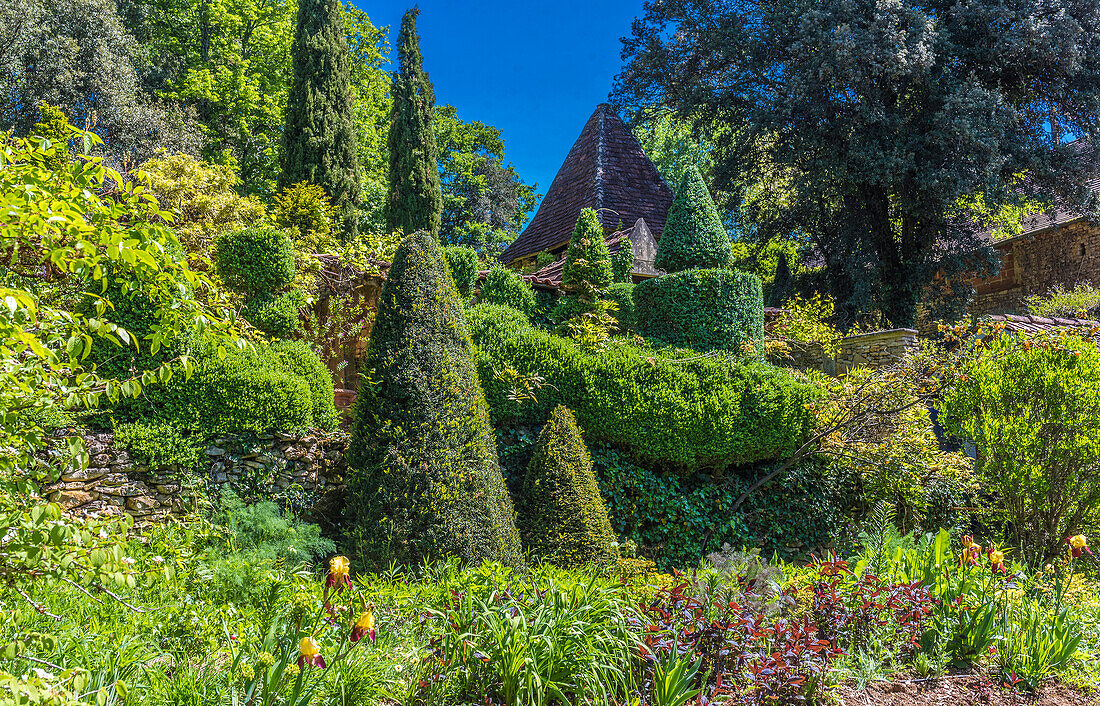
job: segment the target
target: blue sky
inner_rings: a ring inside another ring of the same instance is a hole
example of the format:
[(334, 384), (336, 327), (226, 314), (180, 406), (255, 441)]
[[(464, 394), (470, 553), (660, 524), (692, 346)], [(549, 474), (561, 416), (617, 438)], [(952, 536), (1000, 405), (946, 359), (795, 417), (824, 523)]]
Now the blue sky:
[[(433, 83), (438, 103), (452, 103), (463, 120), (479, 120), (502, 129), (507, 158), (526, 182), (537, 182), (540, 195), (546, 192), (560, 164), (597, 104), (606, 100), (613, 78), (620, 70), (620, 38), (629, 34), (632, 20), (642, 12), (642, 0), (559, 0), (555, 2), (496, 1), (474, 2), (450, 2), (443, 0), (420, 0), (418, 24), (425, 66)], [(367, 13), (376, 26), (390, 25), (390, 47), (394, 47), (402, 13), (415, 2), (355, 0), (356, 5)]]

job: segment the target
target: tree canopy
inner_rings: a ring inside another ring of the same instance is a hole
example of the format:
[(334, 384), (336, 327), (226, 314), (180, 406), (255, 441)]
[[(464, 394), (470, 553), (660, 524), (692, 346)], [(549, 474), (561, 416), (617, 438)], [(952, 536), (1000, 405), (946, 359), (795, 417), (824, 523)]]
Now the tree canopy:
[[(1085, 187), (1094, 156), (1091, 146), (1100, 131), (1100, 7), (1061, 0), (1046, 4), (983, 0), (968, 3), (853, 0), (776, 0), (772, 2), (690, 0), (680, 3), (650, 2), (623, 49), (627, 64), (617, 80), (617, 101), (639, 112), (670, 109), (699, 127), (715, 124), (715, 187), (737, 194), (739, 215), (761, 239), (796, 236), (805, 239), (825, 268), (824, 282), (849, 318), (860, 310), (879, 309), (893, 325), (912, 325), (918, 304), (934, 281), (950, 283), (955, 295), (968, 289), (960, 276), (992, 262), (987, 238), (981, 234), (1002, 206), (1032, 201), (1094, 212), (1097, 197)], [(978, 197), (985, 208), (968, 206)], [(1069, 137), (1088, 138), (1069, 145)]]

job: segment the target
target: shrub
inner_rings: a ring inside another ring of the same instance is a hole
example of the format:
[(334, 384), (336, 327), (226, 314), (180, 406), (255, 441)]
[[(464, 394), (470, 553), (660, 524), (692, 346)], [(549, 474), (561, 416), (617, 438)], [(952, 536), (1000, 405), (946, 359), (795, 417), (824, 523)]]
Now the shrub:
[(949, 432), (973, 441), (978, 450), (977, 473), (982, 486), (991, 495), (1003, 515), (1010, 540), (1033, 562), (1065, 551), (1065, 537), (1076, 533), (1100, 506), (1100, 353), (1092, 340), (1053, 333), (1029, 337), (999, 335), (969, 363), (944, 399), (942, 420)]
[(731, 242), (707, 188), (697, 168), (691, 166), (684, 173), (669, 211), (655, 259), (655, 268), (669, 273), (673, 273), (691, 269), (723, 267), (729, 264), (732, 252)]
[(520, 275), (513, 271), (502, 267), (496, 267), (490, 270), (481, 288), (480, 302), (511, 307), (528, 316), (533, 311), (536, 303), (534, 293), (531, 287)]
[(360, 388), (349, 451), (349, 540), (359, 556), (378, 565), (393, 560), (404, 563), (453, 555), (474, 563), (488, 558), (513, 563), (519, 560), (519, 544), (512, 503), (501, 475), (486, 402), (478, 380), (462, 306), (435, 238), (420, 233), (408, 236), (398, 250), (384, 285), (363, 369), (370, 372)]
[(479, 265), (477, 252), (473, 247), (457, 245), (441, 248), (446, 259), (448, 268), (455, 282), (460, 297), (465, 301), (470, 297), (477, 279)]
[(628, 283), (632, 282), (632, 274), (635, 260), (633, 248), (631, 241), (623, 235), (619, 249), (612, 258), (613, 280), (616, 283)]
[(328, 196), (322, 187), (303, 181), (284, 188), (277, 197), (273, 217), (277, 228), (294, 231), (308, 249), (317, 253), (331, 238), (333, 223), (333, 209)]
[(612, 311), (612, 315), (615, 319), (620, 330), (626, 332), (635, 330), (635, 308), (633, 294), (635, 285), (628, 282), (612, 284), (608, 289), (607, 298), (616, 303), (617, 309)]
[(256, 328), (266, 334), (276, 338), (286, 338), (300, 331), (301, 318), (300, 312), (305, 303), (305, 296), (299, 289), (276, 293), (263, 293), (250, 297), (241, 311), (241, 316)]
[(551, 414), (540, 435), (524, 479), (520, 505), (520, 527), (526, 547), (537, 556), (545, 558), (560, 566), (607, 565), (617, 559), (614, 533), (592, 469), (592, 461), (572, 414), (566, 407), (559, 405)]
[(283, 290), (293, 282), (296, 273), (294, 244), (286, 231), (270, 227), (251, 227), (226, 234), (218, 240), (215, 255), (217, 273), (230, 288), (247, 296)]
[[(529, 326), (511, 309), (482, 303), (467, 314), (472, 336), (477, 346), (479, 371), (495, 423), (541, 425), (558, 404), (567, 404), (573, 410), (589, 442), (604, 441), (625, 447), (641, 458), (689, 469), (711, 466), (721, 468), (779, 457), (801, 444), (813, 419), (804, 407), (816, 393), (811, 385), (797, 380), (790, 372), (762, 363), (748, 363), (719, 358), (697, 358), (681, 361), (665, 358), (649, 350), (625, 343), (597, 352), (585, 350), (572, 341)], [(510, 387), (495, 374), (507, 368), (546, 379), (534, 395), (538, 399), (519, 402), (509, 399)]]
[(588, 289), (602, 290), (606, 288), (614, 281), (609, 251), (605, 240), (603, 227), (595, 210), (586, 208), (581, 211), (570, 241), (563, 266), (563, 287), (583, 296)]
[(338, 422), (338, 415), (334, 401), (334, 387), (332, 377), (328, 369), (315, 352), (304, 341), (281, 341), (271, 344), (271, 351), (276, 356), (284, 370), (305, 380), (309, 387), (312, 403), (312, 426), (327, 430), (335, 429)]
[(819, 344), (826, 355), (835, 356), (839, 349), (839, 342), (842, 336), (836, 328), (829, 323), (835, 312), (835, 306), (832, 298), (815, 293), (812, 297), (804, 299), (799, 294), (783, 303), (783, 310), (770, 331), (773, 335), (796, 344)]
[(721, 349), (739, 351), (746, 344), (758, 344), (763, 342), (763, 301), (760, 281), (757, 276), (739, 271), (723, 269), (690, 270), (643, 281), (634, 287), (633, 294), (636, 327), (639, 334), (676, 345), (687, 345), (702, 351)]
[(1071, 291), (1058, 284), (1045, 295), (1033, 295), (1026, 298), (1025, 303), (1030, 313), (1038, 316), (1053, 317), (1085, 318), (1100, 308), (1100, 290), (1085, 282), (1077, 284)]
[(177, 465), (183, 468), (195, 468), (206, 459), (203, 445), (192, 438), (184, 438), (176, 427), (166, 423), (156, 423), (135, 422), (118, 424), (114, 428), (114, 442), (116, 446), (129, 450), (134, 457), (152, 467), (171, 465)]

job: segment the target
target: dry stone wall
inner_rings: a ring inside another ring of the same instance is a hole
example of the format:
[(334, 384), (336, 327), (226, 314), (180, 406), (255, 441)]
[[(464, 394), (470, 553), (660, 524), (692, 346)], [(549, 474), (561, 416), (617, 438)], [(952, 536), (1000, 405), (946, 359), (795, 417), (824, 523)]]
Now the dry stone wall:
[(153, 467), (136, 461), (127, 450), (115, 448), (111, 433), (87, 434), (84, 439), (90, 458), (87, 468), (65, 468), (58, 481), (43, 486), (41, 494), (74, 516), (98, 516), (128, 514), (140, 525), (183, 516), (194, 509), (200, 492), (227, 485), (237, 491), (285, 492), (294, 490), (314, 499), (319, 506), (343, 491), (345, 436), (269, 434), (256, 437), (219, 439), (205, 449), (207, 461), (197, 473), (186, 473), (175, 465)]

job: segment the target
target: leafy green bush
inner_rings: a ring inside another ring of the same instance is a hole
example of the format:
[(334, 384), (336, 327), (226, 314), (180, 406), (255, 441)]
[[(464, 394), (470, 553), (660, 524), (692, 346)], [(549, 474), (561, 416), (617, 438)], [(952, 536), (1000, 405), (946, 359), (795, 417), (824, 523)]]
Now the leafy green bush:
[(608, 299), (616, 303), (617, 309), (611, 312), (620, 330), (624, 332), (634, 331), (635, 327), (635, 308), (633, 295), (635, 285), (631, 282), (613, 283), (608, 289), (607, 293)]
[(633, 294), (636, 329), (641, 335), (676, 345), (686, 345), (701, 351), (721, 349), (739, 352), (745, 344), (754, 345), (763, 343), (763, 297), (759, 278), (752, 274), (726, 269), (702, 269), (685, 271), (643, 281), (635, 286)]
[(291, 290), (286, 292), (257, 294), (249, 299), (241, 311), (241, 316), (256, 328), (272, 337), (285, 338), (298, 332), (301, 326), (300, 311), (305, 302), (304, 294), (299, 290)]
[(613, 279), (614, 283), (631, 283), (635, 258), (632, 244), (629, 238), (623, 237), (623, 242), (621, 242), (619, 249), (612, 257), (612, 261)]
[(1061, 285), (1057, 285), (1044, 295), (1033, 295), (1026, 298), (1025, 303), (1030, 313), (1038, 316), (1051, 317), (1088, 318), (1090, 314), (1100, 309), (1100, 290), (1086, 282), (1080, 282), (1072, 289), (1066, 289)]
[(203, 443), (191, 437), (184, 438), (177, 428), (167, 423), (156, 423), (134, 422), (117, 424), (114, 428), (114, 442), (116, 446), (127, 449), (136, 458), (152, 467), (171, 465), (177, 465), (183, 468), (197, 468), (201, 462), (206, 460)]
[(496, 267), (490, 270), (481, 288), (480, 302), (511, 307), (528, 316), (533, 311), (536, 303), (534, 293), (531, 287), (517, 272), (501, 267)]
[(474, 562), (492, 558), (511, 563), (519, 562), (519, 540), (513, 506), (500, 471), (485, 398), (477, 378), (463, 308), (436, 239), (421, 233), (408, 236), (397, 252), (383, 288), (363, 369), (369, 371), (359, 390), (348, 457), (348, 538), (358, 557), (380, 566), (392, 560), (405, 563), (451, 556)]
[(225, 234), (217, 242), (215, 257), (217, 273), (230, 288), (248, 296), (269, 292), (277, 292), (291, 285), (296, 273), (294, 244), (286, 231), (270, 227), (261, 226), (242, 229)]
[(724, 267), (730, 263), (732, 251), (730, 240), (712, 199), (697, 168), (689, 167), (683, 174), (667, 218), (655, 259), (655, 268), (670, 273), (674, 273), (692, 269)]
[(614, 536), (592, 467), (592, 461), (572, 414), (566, 407), (560, 405), (555, 408), (540, 435), (524, 478), (519, 504), (520, 529), (526, 546), (535, 556), (545, 558), (560, 566), (608, 565), (618, 559)]
[[(776, 458), (800, 445), (813, 421), (805, 406), (816, 393), (813, 387), (786, 371), (763, 363), (739, 362), (723, 358), (666, 359), (653, 351), (624, 343), (599, 352), (587, 351), (572, 341), (531, 327), (511, 308), (482, 304), (468, 312), (469, 327), (478, 353), (478, 368), (495, 424), (541, 425), (558, 404), (566, 404), (574, 411), (589, 443), (603, 441), (626, 447), (641, 458), (670, 464), (683, 469), (722, 468)], [(496, 375), (509, 367), (524, 376), (537, 375), (545, 379), (532, 400), (509, 400), (510, 386)]]
[(997, 337), (976, 355), (944, 397), (942, 420), (948, 431), (973, 442), (978, 449), (977, 474), (984, 490), (988, 491), (1006, 523), (1009, 539), (1032, 562), (1065, 552), (1065, 537), (1079, 532), (1084, 524), (1092, 522), (1100, 503), (1100, 354), (1093, 340), (1053, 333), (1026, 337), (1005, 334)]
[(304, 245), (313, 252), (318, 252), (331, 239), (333, 224), (333, 210), (330, 200), (323, 187), (304, 181), (286, 187), (277, 195), (273, 215), (275, 224), (279, 229), (293, 230)]
[(443, 247), (442, 250), (447, 262), (448, 268), (455, 282), (459, 295), (463, 301), (468, 300), (471, 295), (478, 276), (478, 269), (479, 265), (477, 252), (473, 247), (457, 245)]
[(279, 341), (271, 344), (271, 351), (278, 359), (283, 369), (305, 380), (308, 385), (312, 401), (312, 426), (327, 430), (335, 429), (339, 420), (334, 401), (334, 387), (332, 377), (328, 369), (313, 350), (304, 341)]

